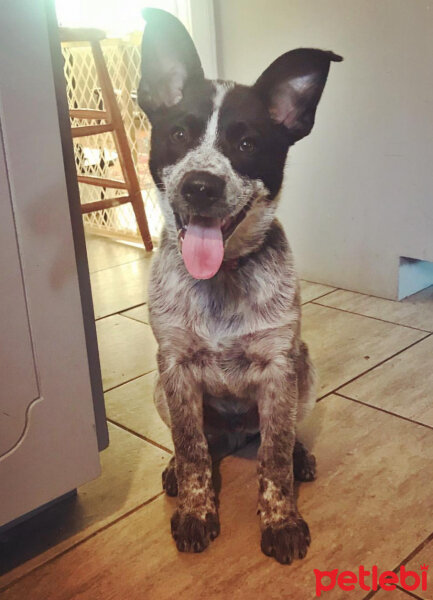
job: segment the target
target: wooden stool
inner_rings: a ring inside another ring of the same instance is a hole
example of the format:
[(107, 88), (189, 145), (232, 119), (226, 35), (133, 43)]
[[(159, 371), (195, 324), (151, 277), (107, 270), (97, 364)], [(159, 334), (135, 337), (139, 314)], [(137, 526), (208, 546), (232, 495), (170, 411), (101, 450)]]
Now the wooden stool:
[(90, 43), (104, 107), (104, 110), (100, 110), (84, 108), (70, 109), (70, 117), (86, 120), (95, 119), (106, 122), (101, 124), (71, 127), (72, 138), (86, 137), (107, 132), (112, 132), (124, 181), (88, 175), (77, 175), (78, 182), (106, 188), (110, 188), (126, 190), (128, 195), (84, 204), (80, 207), (83, 214), (115, 207), (130, 202), (132, 206), (140, 233), (146, 250), (151, 251), (153, 246), (148, 227), (140, 186), (131, 153), (124, 124), (99, 42), (105, 38), (105, 32), (95, 29), (83, 29), (59, 28), (61, 42), (86, 42)]

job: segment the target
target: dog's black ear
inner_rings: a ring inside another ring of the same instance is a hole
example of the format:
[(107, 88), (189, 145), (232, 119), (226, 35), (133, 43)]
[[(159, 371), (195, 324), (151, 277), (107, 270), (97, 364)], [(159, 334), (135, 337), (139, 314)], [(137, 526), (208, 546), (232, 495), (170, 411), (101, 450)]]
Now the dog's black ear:
[(254, 87), (267, 105), (272, 120), (283, 125), (288, 129), (291, 139), (295, 142), (309, 134), (314, 124), (315, 112), (326, 82), (331, 61), (341, 62), (343, 58), (329, 51), (301, 48), (286, 53), (279, 57), (264, 71), (255, 84)]
[(194, 44), (186, 29), (178, 19), (169, 13), (159, 9), (147, 8), (142, 12), (146, 25), (142, 40), (141, 59), (141, 79), (138, 91), (138, 104), (150, 117), (155, 110), (164, 106), (169, 107), (176, 104), (182, 99), (184, 86), (187, 81), (204, 78), (203, 70)]

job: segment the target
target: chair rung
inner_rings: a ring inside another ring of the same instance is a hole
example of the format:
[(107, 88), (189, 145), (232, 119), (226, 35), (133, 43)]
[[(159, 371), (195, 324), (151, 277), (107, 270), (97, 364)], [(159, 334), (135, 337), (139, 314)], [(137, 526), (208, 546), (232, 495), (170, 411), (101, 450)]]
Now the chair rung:
[(106, 123), (108, 124), (90, 125), (86, 126), (74, 127), (71, 129), (72, 137), (73, 138), (90, 136), (113, 131), (114, 129), (114, 125), (110, 123)]
[(118, 189), (128, 189), (126, 182), (112, 179), (98, 177), (94, 176), (78, 175), (78, 180), (80, 183), (97, 186)]
[(94, 119), (105, 120), (109, 117), (105, 110), (101, 110), (84, 108), (85, 109), (70, 109), (69, 113), (72, 118), (87, 119)]
[(131, 202), (131, 198), (128, 196), (121, 197), (101, 200), (84, 204), (81, 205), (81, 213), (85, 214), (118, 206)]

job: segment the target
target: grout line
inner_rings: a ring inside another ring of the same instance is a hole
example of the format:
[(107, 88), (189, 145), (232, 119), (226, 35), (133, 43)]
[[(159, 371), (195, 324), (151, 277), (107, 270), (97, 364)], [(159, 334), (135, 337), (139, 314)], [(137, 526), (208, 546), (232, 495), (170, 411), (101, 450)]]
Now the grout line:
[(112, 419), (107, 417), (107, 421), (121, 429), (158, 448), (172, 455), (174, 452), (163, 445), (141, 434), (122, 424)]
[(156, 371), (156, 369), (152, 369), (149, 371), (147, 371), (136, 376), (128, 380), (124, 381), (110, 388), (104, 389), (103, 392), (105, 394), (124, 385), (128, 383), (130, 383), (144, 376)]
[[(330, 291), (326, 292), (325, 293), (320, 295), (305, 302), (301, 302), (301, 306), (303, 306), (307, 304), (311, 304), (315, 302), (317, 300), (324, 297), (325, 296), (327, 296), (337, 291), (340, 291), (336, 288)], [(314, 282), (309, 282), (312, 283)]]
[(113, 265), (92, 271), (89, 270), (90, 277), (94, 274), (102, 272), (111, 269), (113, 269), (127, 265), (129, 265), (135, 262), (140, 262), (149, 258), (151, 257), (149, 257), (144, 256), (141, 258), (135, 258), (129, 261), (115, 265)]
[(51, 558), (29, 570), (29, 571), (21, 575), (16, 579), (5, 586), (0, 588), (0, 593), (11, 588), (23, 579), (49, 564), (54, 562), (59, 559), (64, 555), (101, 533), (130, 516), (134, 513), (145, 507), (163, 495), (165, 491), (161, 491), (141, 504), (128, 511), (122, 515), (93, 532), (89, 535), (78, 541)]
[[(127, 318), (131, 318), (124, 315), (122, 313), (139, 307), (147, 303), (145, 302), (141, 302), (141, 303), (121, 310), (105, 315), (95, 318), (95, 322), (97, 322), (103, 319), (117, 315), (126, 317)], [(137, 321), (143, 324), (147, 324), (142, 321)]]
[(316, 301), (317, 300), (323, 297), (322, 295), (318, 298), (310, 301), (310, 303), (342, 312), (355, 315), (385, 323), (394, 325), (417, 331), (428, 333), (433, 333), (432, 331), (427, 330), (408, 325), (406, 325), (392, 321), (389, 321), (381, 318), (363, 314), (333, 306), (326, 305)]
[(386, 358), (380, 361), (368, 369), (350, 379), (333, 389), (317, 399), (317, 403), (318, 402), (335, 393), (346, 386), (360, 378), (364, 376), (368, 373), (387, 362), (399, 355), (433, 335), (433, 333), (428, 333), (428, 334)]
[[(143, 321), (135, 317), (130, 316), (125, 314), (126, 313), (119, 313), (123, 316), (131, 320), (138, 322), (142, 324), (149, 325), (149, 323), (145, 321)], [(144, 306), (145, 304), (141, 305), (139, 306)], [(133, 309), (129, 309), (127, 310), (131, 310)], [(136, 308), (135, 306), (134, 308)]]
[(338, 392), (334, 392), (334, 395), (345, 399), (379, 411), (389, 415), (394, 416), (405, 421), (422, 426), (431, 430), (433, 430), (433, 427), (424, 423), (414, 420), (404, 416), (397, 413), (392, 412), (377, 406), (369, 404), (360, 400), (346, 396)]

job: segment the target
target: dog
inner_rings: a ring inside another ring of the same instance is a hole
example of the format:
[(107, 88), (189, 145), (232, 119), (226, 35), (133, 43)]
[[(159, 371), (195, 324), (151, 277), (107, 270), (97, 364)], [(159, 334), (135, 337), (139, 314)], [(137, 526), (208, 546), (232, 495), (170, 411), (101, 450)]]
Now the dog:
[(277, 58), (250, 87), (225, 81), (206, 79), (194, 43), (181, 23), (173, 15), (157, 9), (144, 9), (146, 25), (142, 41), (141, 79), (138, 90), (138, 102), (152, 125), (149, 167), (157, 189), (165, 222), (159, 248), (153, 262), (149, 285), (149, 320), (158, 345), (158, 377), (155, 389), (155, 402), (161, 417), (171, 429), (175, 453), (163, 475), (163, 485), (167, 495), (178, 496), (178, 506), (171, 520), (172, 535), (179, 551), (202, 552), (221, 531), (212, 479), (212, 463), (209, 446), (220, 434), (235, 435), (238, 441), (260, 431), (260, 446), (257, 454), (262, 552), (284, 564), (305, 556), (310, 542), (309, 528), (296, 507), (293, 479), (312, 480), (315, 476), (315, 459), (296, 438), (297, 425), (315, 404), (314, 371), (305, 343), (300, 338), (300, 308), (299, 287), (290, 248), (283, 230), (275, 216), (288, 148), (310, 133), (332, 61), (343, 60), (333, 52), (314, 49), (296, 49)]

